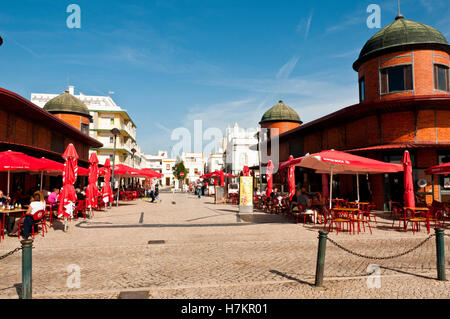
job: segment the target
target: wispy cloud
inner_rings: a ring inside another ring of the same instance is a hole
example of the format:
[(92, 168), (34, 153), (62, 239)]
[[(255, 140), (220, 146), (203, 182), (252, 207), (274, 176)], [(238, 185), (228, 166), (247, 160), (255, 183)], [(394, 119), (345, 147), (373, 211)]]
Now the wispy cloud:
[(357, 49), (353, 50), (346, 52), (330, 55), (331, 58), (345, 58), (351, 56), (357, 55), (360, 51), (362, 49)]
[(313, 16), (314, 12), (312, 9), (309, 15), (306, 19), (304, 18), (300, 21), (296, 28), (297, 33), (302, 33), (304, 36), (305, 41), (308, 38), (311, 26)]

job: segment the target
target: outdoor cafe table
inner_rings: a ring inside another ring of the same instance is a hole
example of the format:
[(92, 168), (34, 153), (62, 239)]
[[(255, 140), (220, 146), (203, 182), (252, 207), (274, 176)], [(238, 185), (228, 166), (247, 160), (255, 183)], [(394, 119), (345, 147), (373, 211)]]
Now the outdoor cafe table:
[(429, 208), (425, 207), (404, 207), (403, 214), (404, 212), (404, 218), (405, 232), (406, 230), (406, 220), (408, 219), (407, 214), (408, 209), (414, 213), (414, 216), (413, 218), (417, 218), (415, 215), (416, 214), (423, 215), (420, 217), (426, 218), (426, 222), (427, 228), (428, 233), (430, 233), (429, 216), (430, 215), (426, 213), (429, 212)]
[(2, 214), (3, 215), (2, 220), (2, 225), (1, 234), (0, 234), (2, 239), (4, 239), (5, 231), (5, 219), (7, 215), (12, 214), (22, 214), (22, 215), (27, 212), (28, 209), (24, 208), (20, 209), (16, 208), (18, 209), (8, 210), (6, 210), (0, 209), (0, 214)]
[(333, 211), (346, 214), (351, 223), (351, 228), (353, 228), (353, 234), (355, 234), (355, 228), (353, 224), (356, 218), (355, 217), (355, 213), (359, 212), (361, 210), (357, 208), (356, 208), (334, 207), (336, 208), (332, 208)]

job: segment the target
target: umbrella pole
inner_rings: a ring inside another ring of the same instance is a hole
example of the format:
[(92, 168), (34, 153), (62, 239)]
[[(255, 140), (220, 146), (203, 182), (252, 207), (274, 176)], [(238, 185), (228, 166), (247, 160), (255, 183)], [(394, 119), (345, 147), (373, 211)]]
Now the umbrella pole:
[(356, 174), (357, 182), (357, 194), (358, 206), (358, 210), (360, 207), (360, 192), (359, 177), (359, 173)]
[(41, 193), (43, 188), (43, 187), (42, 183), (43, 185), (43, 171), (41, 171), (41, 175), (40, 188)]
[(330, 178), (330, 192), (329, 207), (331, 211), (332, 207), (332, 199), (333, 195), (332, 197), (333, 191), (332, 183), (333, 179), (333, 171), (331, 171)]
[(8, 173), (7, 186), (7, 195), (9, 198), (10, 194), (10, 172), (8, 169)]

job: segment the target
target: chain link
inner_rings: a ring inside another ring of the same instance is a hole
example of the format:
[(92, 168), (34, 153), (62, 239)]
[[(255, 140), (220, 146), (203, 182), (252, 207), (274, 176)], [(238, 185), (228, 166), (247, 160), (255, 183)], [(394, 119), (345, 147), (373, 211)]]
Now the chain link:
[(22, 250), (22, 247), (19, 247), (15, 249), (2, 256), (0, 256), (0, 260), (1, 260), (9, 256), (10, 256), (19, 251)]
[(351, 250), (344, 247), (336, 242), (330, 238), (326, 237), (328, 238), (326, 239), (339, 248), (349, 253), (358, 257), (359, 257), (372, 260), (387, 260), (396, 258), (404, 256), (416, 250), (422, 246), (427, 242), (433, 237), (436, 235), (432, 234), (422, 242), (418, 245), (402, 253), (396, 255), (385, 257), (376, 257), (363, 255), (352, 251)]

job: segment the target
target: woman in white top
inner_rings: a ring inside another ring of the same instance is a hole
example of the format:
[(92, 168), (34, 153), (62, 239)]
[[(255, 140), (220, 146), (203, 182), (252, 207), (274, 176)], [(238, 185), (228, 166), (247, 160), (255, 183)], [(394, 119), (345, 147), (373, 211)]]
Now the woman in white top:
[[(22, 219), (23, 223), (23, 234), (25, 239), (27, 239), (31, 231), (32, 227), (36, 222), (33, 217), (33, 215), (40, 211), (45, 210), (46, 205), (42, 192), (36, 191), (33, 195), (28, 209), (26, 213), (25, 218)], [(17, 232), (19, 228), (20, 219), (16, 219), (12, 232), (7, 235), (11, 236), (18, 236)]]

